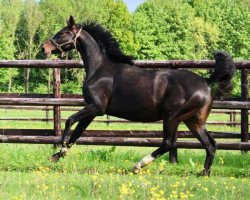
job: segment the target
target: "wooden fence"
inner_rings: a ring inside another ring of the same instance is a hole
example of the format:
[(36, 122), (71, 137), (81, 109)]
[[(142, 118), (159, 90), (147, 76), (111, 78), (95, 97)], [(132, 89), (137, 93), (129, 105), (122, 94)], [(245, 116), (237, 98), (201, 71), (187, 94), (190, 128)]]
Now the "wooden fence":
[[(60, 142), (60, 135), (62, 134), (61, 123), (61, 106), (82, 106), (86, 105), (83, 99), (78, 95), (73, 95), (61, 94), (60, 68), (80, 68), (84, 67), (82, 62), (78, 61), (65, 61), (25, 60), (17, 60), (13, 61), (0, 61), (0, 67), (11, 68), (53, 68), (53, 75), (54, 79), (53, 90), (53, 94), (0, 94), (0, 104), (3, 109), (19, 107), (21, 109), (33, 109), (38, 106), (42, 109), (48, 109), (48, 106), (52, 106), (54, 115), (53, 119), (48, 119), (54, 121), (54, 130), (14, 129), (7, 129), (9, 130), (0, 129), (0, 141), (4, 143), (29, 143), (52, 144), (56, 144)], [(241, 140), (240, 142), (219, 142), (218, 149), (239, 150), (250, 150), (249, 135), (249, 121), (248, 110), (250, 109), (248, 82), (248, 71), (250, 68), (250, 61), (236, 61), (236, 68), (241, 71), (241, 99), (233, 99), (226, 101), (214, 101), (213, 109), (223, 109), (223, 112), (234, 113), (238, 112), (241, 116), (240, 126), (242, 131), (238, 133), (220, 132), (211, 132), (215, 138), (237, 138)], [(161, 145), (162, 131), (126, 131), (122, 130), (116, 131), (111, 131), (95, 130), (93, 131), (86, 131), (85, 135), (77, 140), (77, 144), (98, 145), (140, 146), (157, 146)], [(178, 61), (135, 61), (135, 65), (144, 68), (166, 68), (175, 69), (179, 68), (194, 69), (213, 69), (214, 65), (214, 61)], [(194, 141), (187, 140), (182, 141), (177, 140), (177, 148), (202, 148), (201, 143)], [(192, 138), (192, 134), (188, 132), (178, 131), (178, 138)], [(175, 151), (171, 157), (177, 156)], [(106, 123), (115, 121), (108, 121), (107, 119)], [(73, 109), (68, 107), (68, 110)], [(221, 110), (216, 111), (221, 113)], [(226, 108), (230, 110), (225, 111)]]

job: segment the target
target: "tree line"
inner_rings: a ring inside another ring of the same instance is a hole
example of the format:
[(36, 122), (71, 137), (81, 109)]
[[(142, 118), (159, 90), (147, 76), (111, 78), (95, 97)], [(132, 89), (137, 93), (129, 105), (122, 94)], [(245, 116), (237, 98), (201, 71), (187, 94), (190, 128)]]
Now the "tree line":
[[(40, 52), (40, 45), (64, 26), (69, 15), (73, 15), (78, 22), (83, 22), (89, 20), (98, 22), (111, 31), (114, 36), (119, 42), (121, 47), (125, 53), (133, 55), (135, 59), (156, 60), (183, 59), (213, 59), (212, 52), (218, 49), (228, 51), (235, 59), (244, 60), (250, 60), (250, 0), (147, 0), (137, 8), (135, 12), (131, 13), (129, 12), (125, 3), (121, 0), (42, 0), (38, 1), (34, 0), (0, 0), (0, 59), (45, 59)], [(2, 69), (0, 71), (0, 92), (9, 92), (47, 93), (52, 91), (51, 84), (52, 80), (52, 69)], [(81, 87), (84, 77), (84, 70), (80, 69), (62, 69), (62, 89), (64, 93), (81, 93)], [(239, 95), (239, 77), (235, 79), (235, 86), (234, 95)], [(65, 59), (80, 59), (76, 53), (72, 52)], [(205, 77), (209, 72), (201, 71), (197, 71)]]

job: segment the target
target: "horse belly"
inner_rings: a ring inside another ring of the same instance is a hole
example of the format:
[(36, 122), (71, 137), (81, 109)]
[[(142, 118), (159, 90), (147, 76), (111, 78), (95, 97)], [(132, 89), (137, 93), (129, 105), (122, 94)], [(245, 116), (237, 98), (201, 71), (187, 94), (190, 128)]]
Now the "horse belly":
[(107, 112), (107, 114), (113, 116), (128, 120), (138, 122), (155, 122), (161, 120), (162, 118), (158, 113), (144, 112), (114, 112), (110, 111), (112, 112)]
[(114, 102), (107, 108), (107, 112), (106, 113), (112, 116), (116, 116), (117, 117), (126, 119), (131, 121), (144, 122), (151, 122), (158, 121), (162, 119), (162, 117), (156, 105), (152, 104), (148, 101), (147, 104), (142, 104), (144, 103), (137, 104), (136, 102), (130, 101), (132, 102), (126, 101), (126, 103), (122, 102), (118, 103), (119, 102)]

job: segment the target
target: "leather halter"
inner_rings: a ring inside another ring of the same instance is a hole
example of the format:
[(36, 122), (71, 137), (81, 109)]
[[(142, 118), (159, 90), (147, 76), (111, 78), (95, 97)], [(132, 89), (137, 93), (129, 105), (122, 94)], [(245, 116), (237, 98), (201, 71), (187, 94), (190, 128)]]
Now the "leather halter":
[(61, 52), (62, 56), (64, 56), (65, 52), (66, 51), (63, 51), (62, 47), (68, 44), (74, 44), (75, 50), (76, 48), (76, 44), (77, 40), (80, 36), (82, 29), (81, 27), (78, 32), (74, 35), (75, 34), (71, 32), (73, 31), (69, 31), (69, 32), (73, 37), (72, 39), (64, 43), (60, 44), (59, 44), (52, 38), (49, 39), (49, 40), (56, 48), (57, 49)]

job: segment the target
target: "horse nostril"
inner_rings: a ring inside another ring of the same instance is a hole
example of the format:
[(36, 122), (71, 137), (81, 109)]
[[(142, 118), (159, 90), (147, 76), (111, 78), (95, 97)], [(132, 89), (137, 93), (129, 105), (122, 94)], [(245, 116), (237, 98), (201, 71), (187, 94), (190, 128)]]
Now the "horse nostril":
[(50, 49), (43, 46), (42, 48), (41, 46), (41, 52), (40, 50), (41, 54), (42, 54), (47, 57), (50, 57), (52, 53)]

